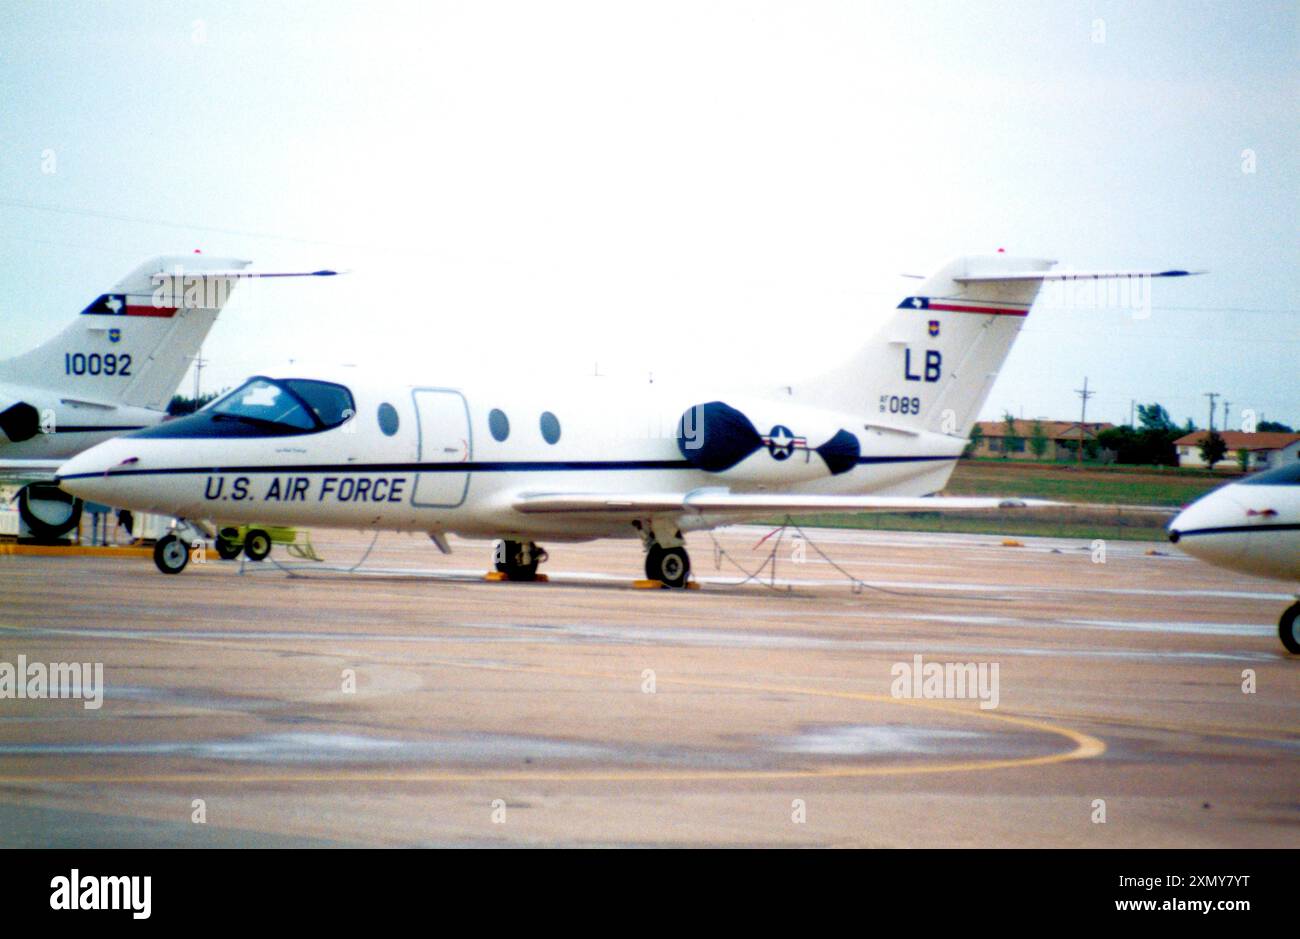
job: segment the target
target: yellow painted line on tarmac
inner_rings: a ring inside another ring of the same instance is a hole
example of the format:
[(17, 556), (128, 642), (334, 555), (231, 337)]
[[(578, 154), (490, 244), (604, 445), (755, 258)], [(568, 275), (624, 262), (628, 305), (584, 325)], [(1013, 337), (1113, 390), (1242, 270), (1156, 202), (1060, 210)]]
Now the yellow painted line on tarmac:
[(152, 548), (127, 546), (54, 545), (43, 545), (12, 543), (0, 543), (0, 555), (19, 556), (62, 557), (74, 556), (81, 557), (89, 556), (111, 558), (152, 558)]
[[(179, 774), (106, 774), (0, 775), (0, 785), (63, 784), (269, 784), (369, 782), (373, 783), (504, 782), (672, 782), (836, 779), (969, 772), (1051, 765), (1099, 756), (1107, 750), (1104, 742), (1096, 737), (1042, 720), (922, 699), (897, 698), (888, 695), (788, 686), (665, 677), (655, 678), (661, 684), (765, 694), (787, 694), (926, 708), (962, 718), (979, 717), (1065, 738), (1074, 745), (1071, 749), (1038, 756), (914, 765), (836, 766), (797, 770), (775, 770), (479, 771), (475, 772), (414, 770), (408, 772), (349, 770), (237, 774), (203, 772)], [(424, 659), (421, 664), (461, 669), (588, 678), (627, 682), (628, 674), (529, 666), (462, 662), (444, 659)], [(128, 638), (176, 644), (225, 646), (226, 642), (135, 635)], [(22, 630), (8, 625), (0, 628)]]
[(1186, 724), (1112, 715), (1090, 715), (1039, 710), (1032, 712), (1033, 716), (1054, 720), (1078, 721), (1092, 724), (1120, 726), (1137, 729), (1146, 729), (1193, 735), (1225, 737), (1287, 743), (1300, 742), (1300, 731), (1295, 728), (1263, 727), (1248, 731), (1217, 725)]

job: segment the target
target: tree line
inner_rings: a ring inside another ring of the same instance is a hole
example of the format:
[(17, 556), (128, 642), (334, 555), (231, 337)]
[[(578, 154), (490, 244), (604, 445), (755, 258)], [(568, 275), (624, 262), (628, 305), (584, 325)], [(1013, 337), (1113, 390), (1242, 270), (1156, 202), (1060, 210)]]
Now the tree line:
[[(1122, 425), (1102, 431), (1094, 438), (1085, 438), (1083, 442), (1085, 459), (1095, 459), (1101, 447), (1116, 453), (1115, 462), (1122, 464), (1177, 466), (1179, 462), (1175, 440), (1198, 429), (1190, 418), (1182, 425), (1175, 423), (1165, 408), (1158, 403), (1137, 405), (1137, 425)], [(1029, 451), (1039, 460), (1047, 453), (1051, 441), (1042, 422), (1037, 420), (1030, 425), (1027, 434), (1022, 432), (1013, 415), (1007, 412), (1002, 419), (1004, 427), (1000, 453), (1005, 460), (1013, 452)], [(1202, 459), (1210, 466), (1228, 457), (1227, 444), (1216, 429), (1205, 437), (1200, 446)], [(1276, 421), (1260, 421), (1256, 428), (1258, 432), (1294, 432), (1290, 426)], [(977, 422), (972, 429), (966, 455), (972, 455), (983, 440), (984, 435)], [(1243, 470), (1248, 467), (1249, 455), (1242, 450), (1236, 457)]]

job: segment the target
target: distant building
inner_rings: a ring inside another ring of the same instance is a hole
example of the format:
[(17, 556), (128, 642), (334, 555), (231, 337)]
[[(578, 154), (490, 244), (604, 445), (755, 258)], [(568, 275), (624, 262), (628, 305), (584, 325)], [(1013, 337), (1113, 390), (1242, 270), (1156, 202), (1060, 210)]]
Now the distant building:
[[(1006, 421), (987, 421), (977, 423), (983, 435), (973, 455), (983, 457), (1035, 458), (1030, 442), (1036, 420), (1014, 420), (1014, 438), (1008, 447)], [(1041, 420), (1041, 424), (1048, 441), (1047, 451), (1043, 454), (1042, 460), (1075, 460), (1080, 439), (1095, 441), (1098, 434), (1113, 427), (1112, 423), (1100, 422), (1081, 425), (1077, 422)], [(1115, 453), (1098, 445), (1096, 459), (1111, 463), (1115, 457)]]
[[(1238, 451), (1245, 449), (1249, 454), (1248, 470), (1262, 470), (1279, 467), (1300, 459), (1300, 433), (1265, 432), (1249, 433), (1226, 430), (1219, 432), (1227, 447), (1225, 457), (1217, 465), (1238, 465)], [(1206, 465), (1201, 455), (1200, 447), (1207, 433), (1203, 430), (1187, 434), (1174, 441), (1180, 466), (1202, 467)]]

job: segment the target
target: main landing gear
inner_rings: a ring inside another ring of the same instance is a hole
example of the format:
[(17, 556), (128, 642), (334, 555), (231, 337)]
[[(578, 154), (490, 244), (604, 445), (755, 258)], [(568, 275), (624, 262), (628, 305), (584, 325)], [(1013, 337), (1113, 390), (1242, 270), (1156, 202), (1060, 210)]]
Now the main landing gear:
[(646, 579), (658, 581), (671, 588), (685, 588), (690, 572), (690, 560), (680, 531), (675, 530), (670, 538), (660, 538), (650, 526), (639, 523), (634, 524), (640, 534), (646, 554), (645, 563)]
[(690, 571), (690, 560), (685, 548), (680, 546), (667, 548), (655, 543), (648, 548), (645, 561), (645, 571), (648, 579), (657, 580), (669, 587), (680, 588), (685, 587)]
[(524, 542), (509, 540), (498, 541), (494, 550), (495, 569), (511, 581), (535, 581), (539, 564), (547, 560), (548, 556), (545, 550), (533, 542)]
[(1300, 601), (1298, 601), (1284, 611), (1279, 621), (1279, 637), (1283, 645), (1290, 653), (1300, 655)]
[[(690, 560), (680, 532), (673, 528), (673, 535), (668, 538), (658, 537), (649, 526), (636, 523), (645, 551), (645, 572), (647, 579), (661, 583), (670, 588), (683, 588), (687, 586), (691, 569)], [(505, 540), (497, 541), (494, 550), (494, 568), (509, 581), (532, 581), (536, 579), (538, 566), (547, 559), (547, 552), (533, 541)]]

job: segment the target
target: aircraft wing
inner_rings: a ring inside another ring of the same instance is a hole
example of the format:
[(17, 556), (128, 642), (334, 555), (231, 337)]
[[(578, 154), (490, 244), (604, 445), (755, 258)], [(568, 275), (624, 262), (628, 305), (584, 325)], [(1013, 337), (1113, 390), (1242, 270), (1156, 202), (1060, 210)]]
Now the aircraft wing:
[(621, 515), (636, 517), (655, 515), (686, 515), (733, 516), (739, 518), (776, 514), (851, 512), (960, 511), (1058, 506), (1063, 503), (1040, 500), (981, 497), (899, 497), (895, 496), (744, 493), (707, 489), (681, 493), (612, 494), (606, 493), (524, 493), (515, 498), (513, 506), (517, 511), (527, 514)]
[(0, 459), (0, 483), (18, 483), (45, 482), (53, 480), (58, 469), (66, 460), (44, 460)]

